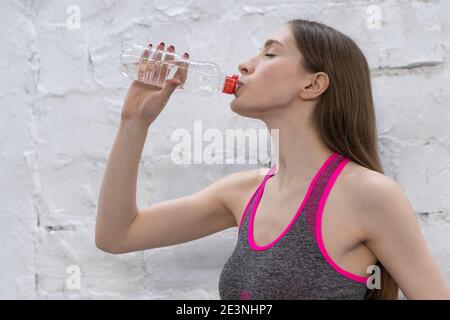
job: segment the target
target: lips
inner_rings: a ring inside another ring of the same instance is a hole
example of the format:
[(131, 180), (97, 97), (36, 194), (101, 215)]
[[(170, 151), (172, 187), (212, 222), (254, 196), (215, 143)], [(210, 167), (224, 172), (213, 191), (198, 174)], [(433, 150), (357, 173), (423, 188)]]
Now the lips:
[(240, 81), (237, 81), (237, 83), (235, 93), (239, 91), (244, 85), (245, 84)]

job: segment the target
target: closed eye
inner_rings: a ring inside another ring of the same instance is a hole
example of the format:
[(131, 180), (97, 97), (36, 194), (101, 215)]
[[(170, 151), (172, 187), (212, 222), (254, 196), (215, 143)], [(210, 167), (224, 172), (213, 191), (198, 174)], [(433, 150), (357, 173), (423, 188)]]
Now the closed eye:
[(274, 57), (276, 56), (272, 54), (265, 54), (265, 56)]

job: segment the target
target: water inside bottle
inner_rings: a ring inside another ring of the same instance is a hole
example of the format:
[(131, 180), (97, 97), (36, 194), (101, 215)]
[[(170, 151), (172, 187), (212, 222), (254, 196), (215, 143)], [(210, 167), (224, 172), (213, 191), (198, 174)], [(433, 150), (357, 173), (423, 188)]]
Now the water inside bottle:
[(183, 75), (187, 74), (186, 70), (189, 63), (175, 54), (165, 51), (129, 43), (124, 43), (122, 47), (120, 66), (121, 73), (126, 77), (159, 87), (163, 87), (166, 81), (172, 79), (178, 71), (182, 81), (183, 79)]
[(178, 68), (183, 68), (168, 63), (154, 62), (147, 62), (147, 67), (146, 65), (145, 71), (141, 71), (145, 68), (138, 62), (131, 62), (127, 63), (121, 63), (121, 67), (120, 70), (125, 77), (130, 77), (132, 74), (132, 79), (144, 82), (144, 83), (162, 87), (164, 83), (168, 80), (172, 79), (176, 72)]
[(215, 93), (222, 92), (224, 82), (224, 78), (219, 66), (214, 62), (194, 60), (186, 60), (173, 53), (168, 52), (130, 43), (124, 43), (122, 47), (120, 66), (120, 71), (125, 77), (136, 80), (162, 88), (166, 82), (176, 76), (184, 83), (177, 86), (177, 89), (186, 89), (182, 91), (189, 92), (198, 93), (204, 96), (210, 96)]

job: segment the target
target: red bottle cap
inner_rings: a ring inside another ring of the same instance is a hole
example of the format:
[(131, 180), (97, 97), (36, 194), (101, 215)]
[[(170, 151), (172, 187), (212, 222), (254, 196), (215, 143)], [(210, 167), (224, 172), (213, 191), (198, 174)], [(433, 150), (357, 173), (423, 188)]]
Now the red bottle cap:
[(235, 94), (234, 93), (237, 87), (237, 81), (239, 77), (239, 75), (235, 75), (231, 76), (226, 76), (225, 83), (224, 81), (223, 93), (231, 94)]

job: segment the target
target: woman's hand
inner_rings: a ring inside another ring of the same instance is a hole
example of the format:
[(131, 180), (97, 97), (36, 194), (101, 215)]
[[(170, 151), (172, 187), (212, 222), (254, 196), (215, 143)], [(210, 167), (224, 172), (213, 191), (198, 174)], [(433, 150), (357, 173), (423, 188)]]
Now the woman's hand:
[[(145, 50), (141, 57), (141, 62), (138, 69), (138, 79), (141, 80), (145, 78), (153, 83), (163, 86), (163, 88), (138, 81), (133, 81), (127, 93), (121, 113), (121, 120), (130, 120), (146, 127), (150, 125), (162, 111), (167, 103), (171, 95), (177, 86), (185, 82), (187, 75), (187, 69), (188, 65), (186, 62), (174, 61), (170, 63), (183, 67), (178, 69), (171, 80), (164, 81), (167, 70), (167, 64), (160, 64), (162, 53), (157, 53), (152, 61), (148, 63), (149, 50)], [(175, 53), (175, 46), (169, 46), (167, 52)], [(152, 74), (151, 70), (155, 76), (160, 74), (159, 78), (148, 79), (148, 77)], [(158, 45), (158, 50), (164, 50), (164, 44), (163, 42)], [(188, 59), (189, 55), (185, 52), (183, 59)], [(168, 55), (164, 61), (173, 60)], [(152, 44), (148, 45), (151, 49)]]

